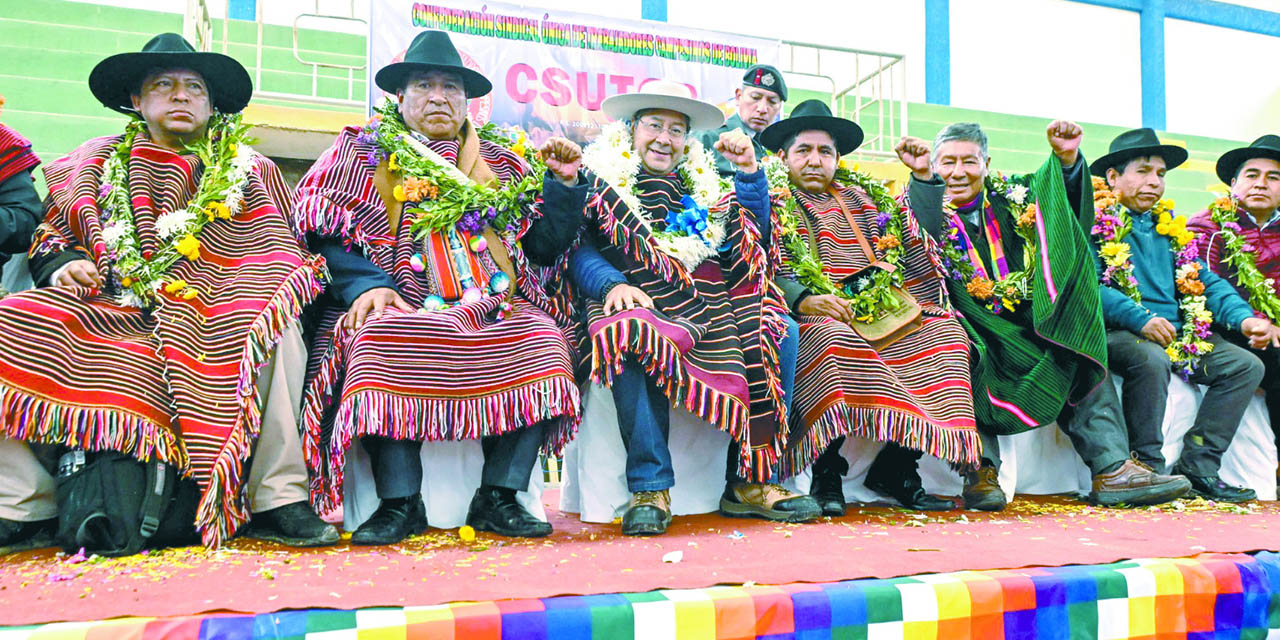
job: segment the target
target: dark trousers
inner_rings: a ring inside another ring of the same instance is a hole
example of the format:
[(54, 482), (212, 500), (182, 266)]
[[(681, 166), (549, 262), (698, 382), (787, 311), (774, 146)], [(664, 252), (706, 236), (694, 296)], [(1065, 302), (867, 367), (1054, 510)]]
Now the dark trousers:
[[(481, 485), (506, 488), (518, 491), (526, 490), (543, 441), (547, 420), (503, 435), (482, 437), (481, 444), (485, 459), (482, 471)], [(381, 499), (409, 497), (421, 491), (423, 471), (420, 454), (422, 442), (417, 440), (399, 440), (367, 435), (360, 440), (370, 456), (377, 495)]]
[(1248, 350), (1262, 361), (1265, 370), (1261, 386), (1264, 391), (1269, 420), (1278, 448), (1280, 448), (1280, 349), (1270, 347), (1264, 350), (1251, 349), (1249, 342), (1241, 333), (1234, 331), (1224, 331), (1222, 335), (1233, 344)]
[[(1101, 384), (1074, 406), (1066, 405), (1056, 421), (1059, 427), (1070, 439), (1074, 448), (1090, 469), (1093, 475), (1110, 472), (1119, 467), (1130, 455), (1129, 436), (1124, 423), (1120, 399), (1112, 380), (1108, 375)], [(999, 469), (1000, 465), (999, 446), (996, 436), (979, 428), (983, 461)]]
[[(1265, 368), (1258, 357), (1214, 333), (1208, 339), (1214, 350), (1203, 356), (1188, 381), (1208, 386), (1193, 426), (1184, 438), (1182, 454), (1178, 466), (1180, 472), (1195, 476), (1217, 476), (1222, 456), (1234, 436), (1251, 396), (1262, 380)], [(1108, 330), (1108, 347), (1111, 372), (1124, 377), (1122, 388), (1123, 412), (1128, 429), (1131, 448), (1140, 460), (1158, 470), (1164, 469), (1162, 428), (1172, 370), (1169, 358), (1163, 347), (1125, 330)]]

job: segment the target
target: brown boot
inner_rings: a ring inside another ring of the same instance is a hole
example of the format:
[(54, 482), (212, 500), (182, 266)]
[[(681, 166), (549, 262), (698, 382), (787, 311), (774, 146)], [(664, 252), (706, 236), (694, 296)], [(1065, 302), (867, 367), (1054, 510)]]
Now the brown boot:
[(777, 483), (766, 483), (762, 484), (739, 482), (727, 485), (720, 501), (720, 515), (732, 517), (756, 517), (774, 521), (791, 522), (803, 522), (815, 519), (821, 515), (822, 511), (816, 500), (812, 496), (791, 492)]
[(1161, 475), (1156, 473), (1148, 466), (1134, 459), (1128, 459), (1119, 468), (1109, 473), (1094, 475), (1089, 501), (1097, 505), (1110, 507), (1121, 505), (1139, 506), (1161, 504), (1183, 496), (1191, 489), (1191, 482), (1185, 477), (1178, 475)]
[(1001, 511), (1007, 504), (1005, 495), (998, 482), (998, 472), (993, 466), (983, 466), (976, 471), (967, 473), (965, 477), (965, 484), (962, 495), (965, 508), (987, 511)]
[(629, 507), (623, 516), (621, 529), (624, 535), (659, 535), (665, 533), (672, 520), (669, 491), (664, 489), (659, 491), (640, 491), (633, 494)]

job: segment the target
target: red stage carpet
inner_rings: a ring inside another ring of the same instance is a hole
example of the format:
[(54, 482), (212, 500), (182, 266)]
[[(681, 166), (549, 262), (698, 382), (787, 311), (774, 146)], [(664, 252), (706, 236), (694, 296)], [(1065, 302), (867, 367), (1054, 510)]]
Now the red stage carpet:
[[(701, 587), (718, 584), (819, 582), (968, 570), (1103, 563), (1134, 557), (1187, 556), (1205, 552), (1234, 552), (1280, 548), (1280, 504), (1253, 504), (1251, 514), (1201, 501), (1186, 503), (1186, 510), (1104, 510), (1059, 498), (1020, 498), (1001, 514), (954, 511), (924, 516), (887, 508), (852, 508), (848, 517), (804, 525), (779, 525), (753, 520), (731, 520), (712, 515), (677, 518), (667, 536), (646, 539), (622, 538), (615, 525), (587, 525), (553, 511), (554, 535), (537, 541), (499, 539), (482, 534), (474, 543), (463, 543), (455, 531), (433, 531), (393, 547), (376, 549), (340, 547), (298, 552), (254, 541), (236, 540), (225, 550), (210, 553), (198, 548), (174, 549), (126, 559), (75, 561), (45, 550), (0, 558), (0, 625), (133, 616), (169, 616), (211, 611), (266, 612), (292, 608), (354, 608), (384, 605), (409, 605)], [(679, 551), (679, 562), (663, 562), (663, 556)]]

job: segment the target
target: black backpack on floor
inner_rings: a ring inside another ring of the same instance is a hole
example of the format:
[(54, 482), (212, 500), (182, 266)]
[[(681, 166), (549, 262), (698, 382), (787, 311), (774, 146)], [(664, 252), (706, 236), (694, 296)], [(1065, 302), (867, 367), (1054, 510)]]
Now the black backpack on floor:
[(82, 549), (85, 553), (111, 557), (132, 555), (146, 548), (191, 544), (200, 541), (193, 525), (199, 496), (195, 481), (180, 478), (175, 467), (159, 461), (141, 462), (130, 456), (115, 451), (89, 452), (74, 450), (63, 455), (59, 461), (56, 488), (59, 513), (55, 542), (70, 554)]

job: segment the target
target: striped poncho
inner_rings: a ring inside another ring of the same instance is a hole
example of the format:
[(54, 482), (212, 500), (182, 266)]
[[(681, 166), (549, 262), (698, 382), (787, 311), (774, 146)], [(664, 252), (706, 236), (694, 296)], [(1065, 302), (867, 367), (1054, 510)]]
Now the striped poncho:
[[(501, 294), (440, 310), (409, 313), (390, 308), (352, 332), (338, 321), (346, 308), (327, 298), (320, 310), (303, 405), (303, 446), (312, 474), (312, 496), (323, 507), (339, 504), (346, 452), (353, 439), (368, 435), (428, 441), (473, 439), (506, 433), (554, 418), (554, 427), (547, 429), (547, 447), (555, 452), (571, 437), (577, 425), (579, 398), (566, 331), (547, 311), (553, 309), (542, 290), (540, 270), (529, 264), (517, 240), (539, 213), (540, 200), (528, 203), (520, 227), (500, 240), (516, 272), (513, 311), (498, 319)], [(392, 231), (387, 209), (375, 184), (377, 147), (358, 138), (359, 129), (347, 128), (298, 184), (295, 224), (299, 233), (341, 239), (395, 279), (397, 290), (410, 306), (420, 307), (430, 294), (455, 303), (463, 291), (459, 268), (451, 256), (446, 232), (432, 232), (418, 240), (411, 228), (416, 215), (408, 206)], [(428, 146), (482, 184), (488, 174), (502, 181), (518, 180), (529, 170), (523, 160), (502, 146), (470, 135), (462, 141), (427, 141)], [(482, 290), (501, 269), (491, 248), (478, 250), (463, 249), (466, 266)], [(462, 248), (470, 246), (470, 233), (456, 228)], [(419, 272), (410, 266), (413, 255), (420, 253), (424, 268)]]
[[(820, 455), (832, 438), (851, 435), (882, 441), (893, 441), (963, 466), (977, 463), (979, 448), (971, 398), (968, 347), (964, 329), (942, 303), (945, 293), (942, 279), (931, 257), (933, 249), (908, 210), (901, 240), (905, 248), (902, 266), (905, 286), (923, 307), (923, 326), (878, 351), (848, 325), (824, 316), (802, 316), (793, 417), (807, 428), (808, 438), (793, 442), (789, 458), (797, 469), (803, 469)], [(828, 193), (811, 194), (794, 189), (805, 233), (810, 232), (826, 274), (837, 284), (869, 264), (835, 197)], [(859, 188), (837, 186), (839, 194), (873, 247), (880, 238), (879, 213), (869, 197)]]
[(0, 183), (2, 183), (20, 172), (31, 169), (39, 164), (39, 158), (31, 151), (31, 143), (10, 127), (0, 124)]
[[(144, 460), (161, 459), (197, 478), (202, 491), (196, 522), (207, 545), (220, 545), (249, 515), (242, 500), (243, 467), (262, 423), (255, 382), (280, 336), (322, 288), (323, 262), (302, 250), (287, 224), (291, 198), (277, 167), (266, 158), (256, 154), (239, 215), (210, 222), (200, 234), (200, 259), (176, 263), (169, 271), (199, 293), (191, 300), (164, 293), (149, 312), (121, 305), (116, 294), (81, 288), (46, 288), (14, 294), (0, 302), (0, 427), (8, 437), (93, 450), (117, 450)], [(32, 255), (74, 248), (90, 256), (104, 272), (111, 265), (102, 237), (103, 215), (96, 204), (103, 164), (122, 137), (94, 138), (44, 170), (50, 193)], [(138, 136), (128, 162), (129, 191), (143, 251), (156, 249), (156, 217), (187, 205), (196, 190), (203, 168), (197, 157), (177, 153)]]
[(631, 211), (610, 185), (596, 177), (587, 209), (590, 232), (605, 259), (654, 300), (654, 310), (639, 308), (604, 315), (601, 302), (584, 300), (594, 379), (608, 385), (630, 356), (662, 387), (669, 400), (723, 430), (741, 444), (738, 474), (761, 481), (770, 477), (784, 447), (786, 415), (779, 372), (778, 348), (785, 331), (785, 306), (781, 293), (772, 282), (774, 265), (760, 245), (759, 232), (750, 212), (741, 207), (731, 193), (710, 209), (710, 214), (726, 216), (727, 247), (691, 270), (659, 249), (646, 222), (663, 222), (670, 211), (683, 209), (680, 201), (685, 192), (681, 178), (675, 173), (664, 176), (639, 175), (635, 189), (643, 211)]
[[(975, 417), (983, 430), (998, 435), (1016, 434), (1055, 421), (1067, 404), (1075, 405), (1101, 383), (1106, 374), (1106, 339), (1093, 257), (1087, 237), (1069, 203), (1060, 162), (1053, 155), (1034, 173), (1016, 180), (1027, 185), (1040, 210), (1036, 226), (1037, 250), (1030, 265), (1031, 302), (1016, 312), (993, 313), (968, 294), (964, 283), (948, 277), (947, 283), (952, 304), (959, 313), (974, 347), (973, 382)], [(1001, 195), (989, 193), (992, 210), (1002, 233), (1004, 253), (1012, 270), (1023, 269), (1024, 239), (1015, 231), (1015, 223)], [(1086, 177), (1080, 198), (1083, 215), (1092, 217), (1092, 190)]]

